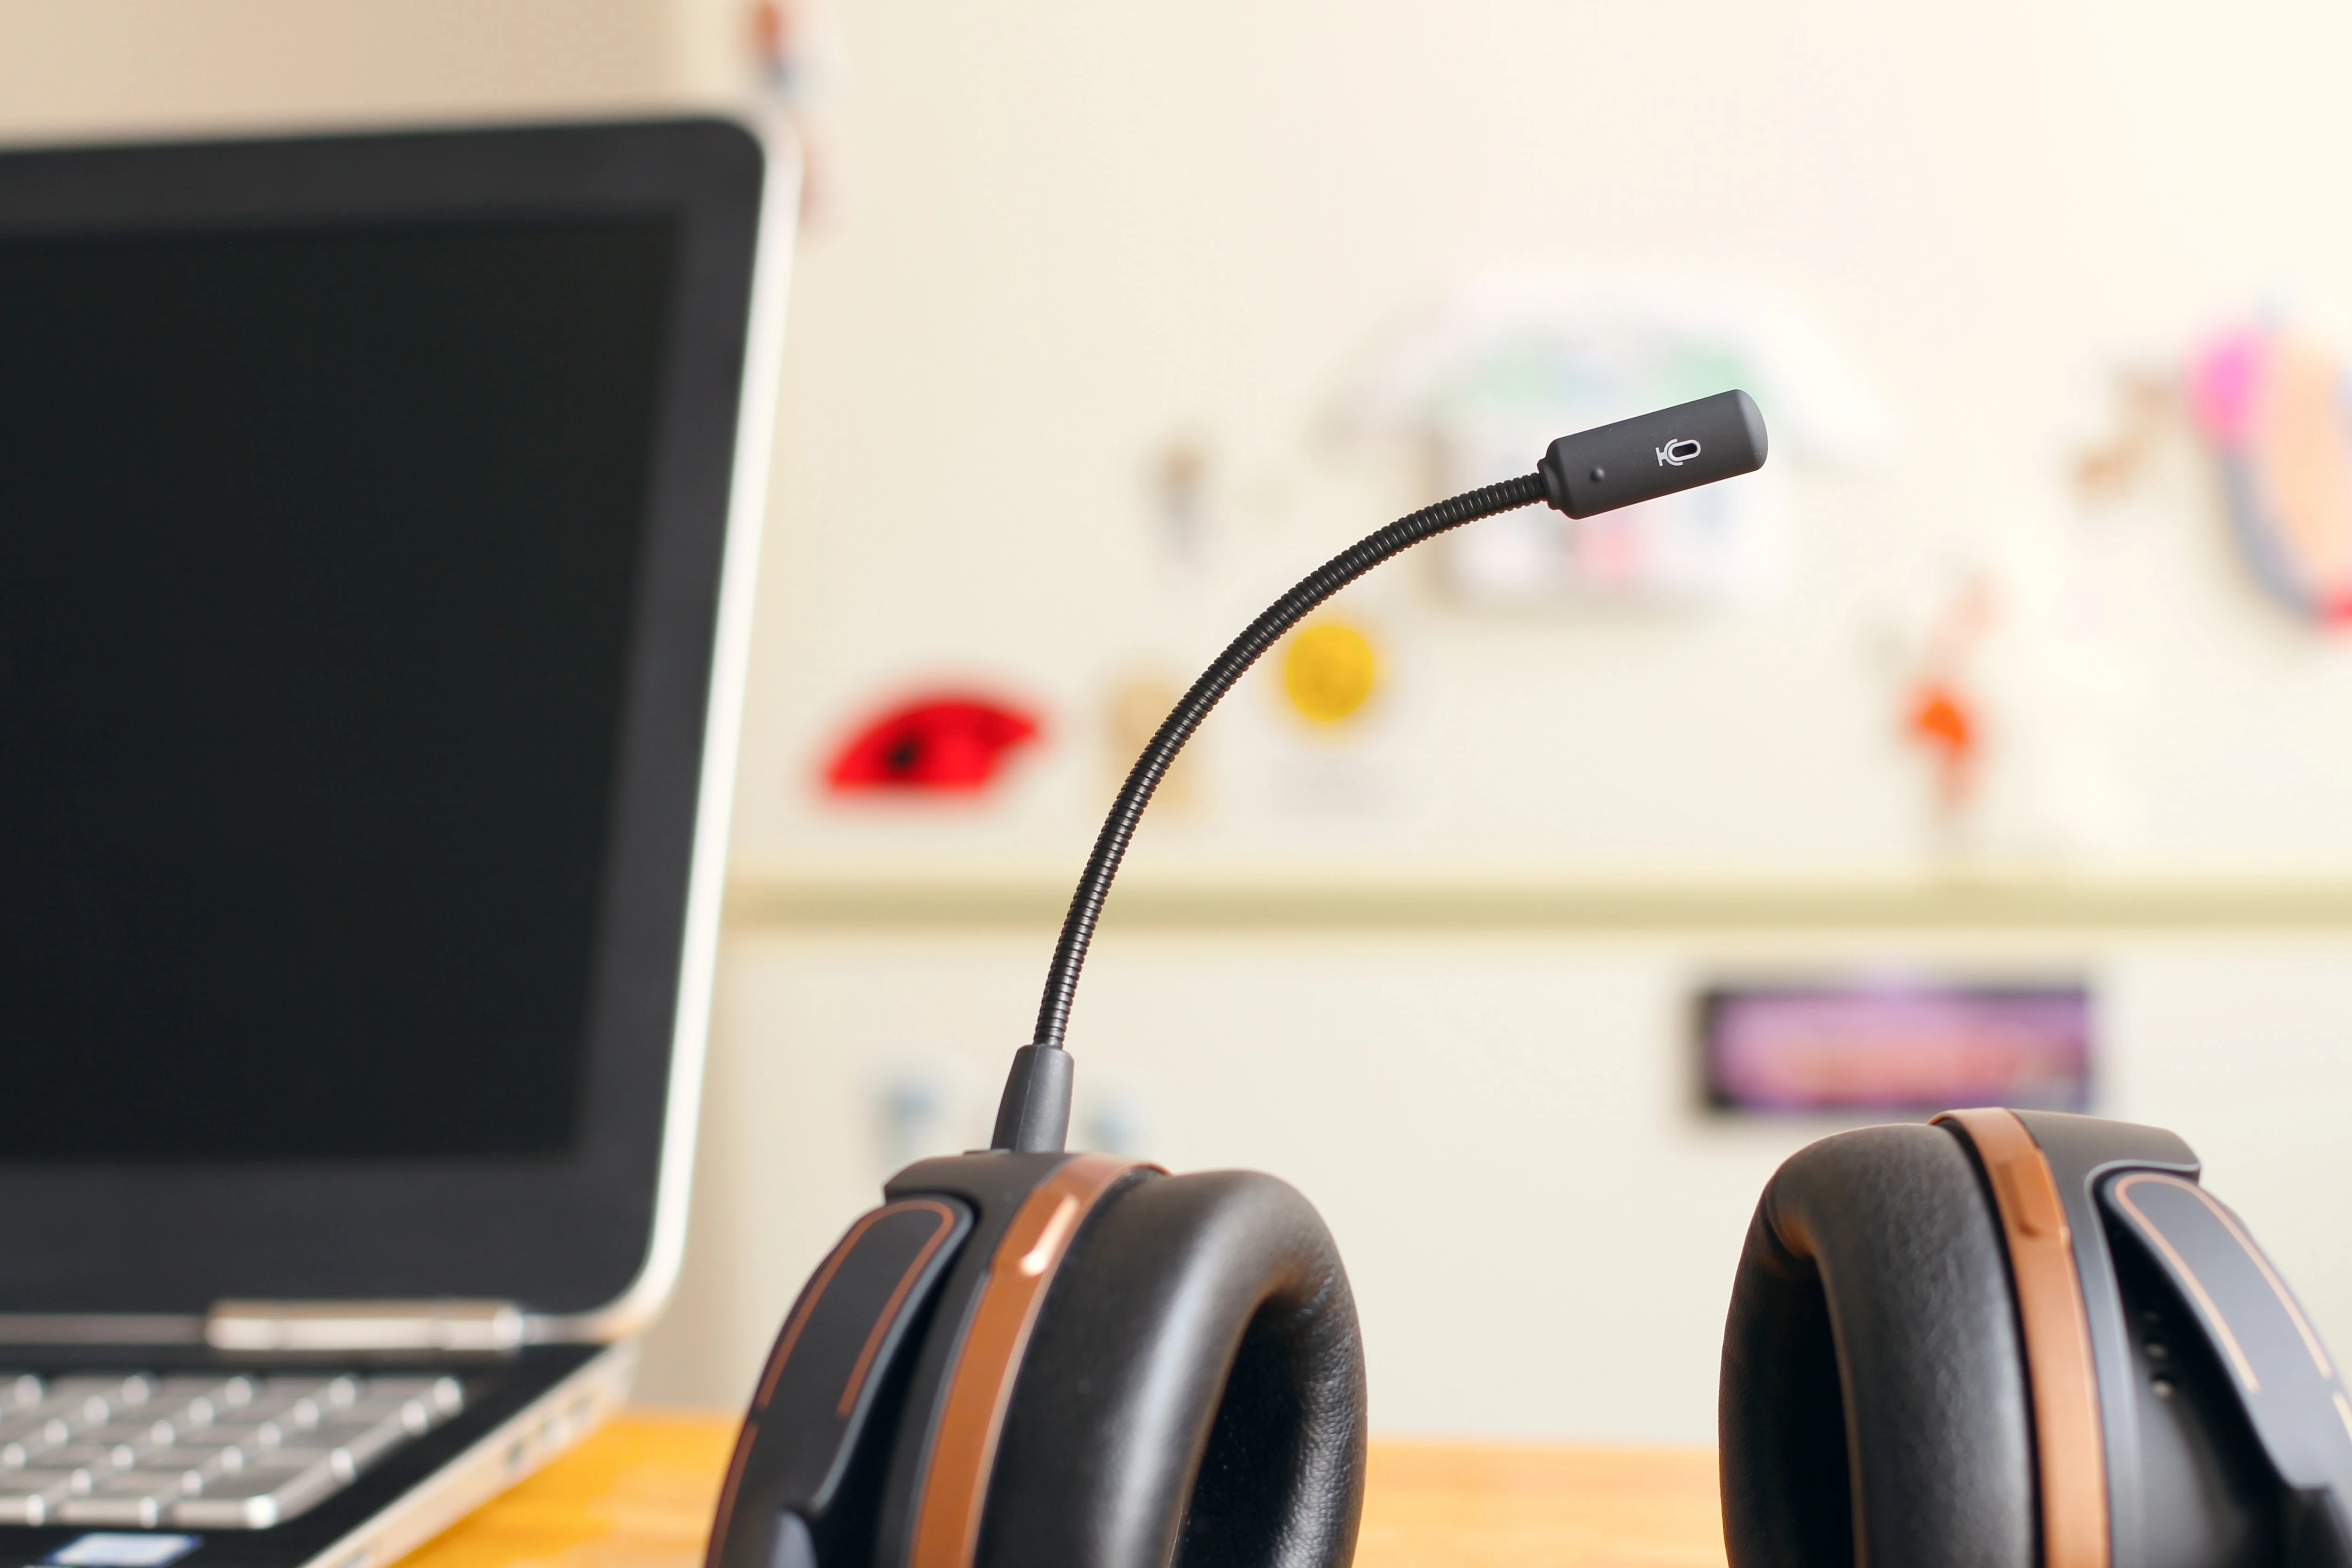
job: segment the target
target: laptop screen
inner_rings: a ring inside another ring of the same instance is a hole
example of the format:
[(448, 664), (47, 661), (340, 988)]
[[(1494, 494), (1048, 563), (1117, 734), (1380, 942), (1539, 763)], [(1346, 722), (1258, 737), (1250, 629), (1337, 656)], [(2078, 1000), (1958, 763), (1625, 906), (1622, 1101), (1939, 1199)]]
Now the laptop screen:
[(0, 1160), (214, 1161), (562, 1155), (576, 1140), (594, 943), (604, 887), (677, 242), (669, 220), (595, 219), (129, 236), (0, 244), (0, 1027), (14, 1113)]

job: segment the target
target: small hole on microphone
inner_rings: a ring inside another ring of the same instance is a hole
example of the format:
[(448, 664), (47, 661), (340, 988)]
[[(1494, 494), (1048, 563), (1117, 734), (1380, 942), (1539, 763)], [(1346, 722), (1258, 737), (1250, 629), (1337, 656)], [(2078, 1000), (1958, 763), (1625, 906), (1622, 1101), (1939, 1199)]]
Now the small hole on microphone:
[(2175, 1392), (2175, 1384), (2168, 1378), (2159, 1377), (2153, 1380), (2151, 1384), (2152, 1392), (2159, 1398), (2170, 1399)]

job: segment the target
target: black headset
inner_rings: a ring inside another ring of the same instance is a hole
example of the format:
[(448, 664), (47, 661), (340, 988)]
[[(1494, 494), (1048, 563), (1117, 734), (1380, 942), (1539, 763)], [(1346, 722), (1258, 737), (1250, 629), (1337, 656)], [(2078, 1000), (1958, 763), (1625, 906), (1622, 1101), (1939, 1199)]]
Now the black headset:
[(2049, 1112), (1982, 1109), (1834, 1135), (1797, 1153), (1771, 1178), (1750, 1226), (1734, 1287), (1722, 1364), (1719, 1415), (1725, 1529), (1733, 1568), (1808, 1563), (1898, 1563), (1940, 1568), (2341, 1568), (2352, 1561), (2352, 1402), (2312, 1322), (2240, 1218), (2199, 1184), (2199, 1161), (2180, 1138), (2160, 1129)]
[[(1757, 469), (1768, 452), (1761, 414), (1745, 392), (1732, 392), (1555, 441), (1534, 473), (1416, 511), (1326, 562), (1233, 641), (1169, 714), (1128, 777), (1095, 843), (1060, 934), (1032, 1043), (1016, 1051), (989, 1151), (921, 1161), (898, 1173), (803, 1287), (764, 1366), (730, 1462), (705, 1568), (1342, 1568), (1353, 1558), (1365, 1469), (1365, 1375), (1345, 1269), (1320, 1217), (1292, 1187), (1256, 1172), (1171, 1175), (1136, 1159), (1065, 1152), (1072, 1067), (1061, 1042), (1096, 920), (1142, 810), (1187, 738), (1255, 660), (1318, 605), (1383, 560), (1439, 532), (1540, 500), (1577, 519)], [(2237, 1218), (2196, 1186), (2196, 1161), (2168, 1133), (2046, 1113), (1966, 1110), (1924, 1125), (1876, 1127), (1826, 1139), (1790, 1159), (1764, 1194), (1739, 1266), (1724, 1352), (1721, 1416), (1725, 1521), (1733, 1568), (2352, 1568), (2352, 1407), (2309, 1322)]]

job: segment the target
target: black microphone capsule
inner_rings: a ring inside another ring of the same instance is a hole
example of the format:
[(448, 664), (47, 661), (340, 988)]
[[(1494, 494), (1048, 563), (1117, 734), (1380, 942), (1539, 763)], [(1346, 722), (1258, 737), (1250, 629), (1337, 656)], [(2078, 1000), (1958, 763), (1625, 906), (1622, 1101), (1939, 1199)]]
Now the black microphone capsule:
[(1538, 466), (1550, 506), (1572, 517), (1580, 518), (1757, 470), (1766, 462), (1769, 442), (1760, 412), (1747, 392), (1736, 390), (1559, 438), (1552, 443)]

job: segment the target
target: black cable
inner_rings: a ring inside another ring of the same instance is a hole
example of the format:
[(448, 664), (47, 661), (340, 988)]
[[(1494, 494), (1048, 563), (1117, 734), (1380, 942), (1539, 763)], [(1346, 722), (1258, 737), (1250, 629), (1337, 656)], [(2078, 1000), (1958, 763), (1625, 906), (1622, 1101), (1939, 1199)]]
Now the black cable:
[(1447, 499), (1394, 522), (1334, 557), (1285, 594), (1227, 646), (1171, 710), (1131, 768), (1098, 834), (1066, 914), (1046, 979), (1032, 1044), (1018, 1051), (1000, 1106), (992, 1148), (1019, 1152), (1058, 1152), (1064, 1148), (1070, 1106), (1072, 1063), (1062, 1047), (1077, 982), (1100, 912), (1142, 811), (1179, 752), (1218, 702), (1271, 645), (1333, 594), (1388, 559), (1429, 538), (1477, 519), (1544, 501), (1571, 517), (1581, 518), (1755, 470), (1765, 462), (1768, 442), (1760, 413), (1745, 392), (1734, 391), (1560, 438), (1550, 444), (1538, 472)]
[(1134, 764), (1100, 830), (1066, 914), (1048, 973), (1033, 1040), (1040, 1048), (1061, 1049), (1082, 967), (1105, 900), (1141, 814), (1171, 763), (1213, 708), (1262, 654), (1315, 608), (1383, 561), (1426, 538), (1472, 521), (1546, 499), (1542, 476), (1531, 474), (1453, 497), (1409, 515), (1360, 541), (1321, 566), (1274, 603), (1226, 647), (1171, 710)]

